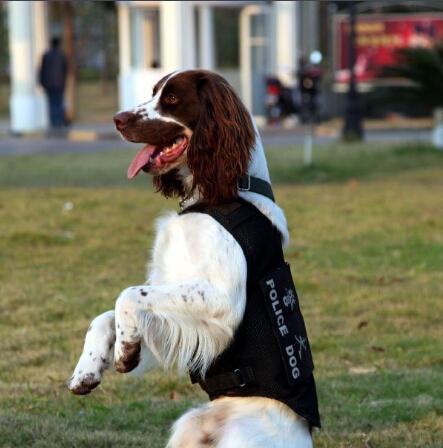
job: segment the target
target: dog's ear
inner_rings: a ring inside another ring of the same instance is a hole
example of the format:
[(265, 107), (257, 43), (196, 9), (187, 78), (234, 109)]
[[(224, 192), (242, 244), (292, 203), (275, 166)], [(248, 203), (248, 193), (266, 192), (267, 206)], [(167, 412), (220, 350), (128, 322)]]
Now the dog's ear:
[(204, 201), (210, 204), (218, 204), (232, 200), (238, 195), (237, 182), (239, 177), (246, 174), (251, 151), (255, 143), (255, 132), (250, 115), (230, 85), (219, 75), (209, 72), (205, 72), (199, 75), (197, 86), (201, 106), (199, 119), (193, 133), (188, 150), (188, 165), (193, 175), (193, 188), (198, 190)]

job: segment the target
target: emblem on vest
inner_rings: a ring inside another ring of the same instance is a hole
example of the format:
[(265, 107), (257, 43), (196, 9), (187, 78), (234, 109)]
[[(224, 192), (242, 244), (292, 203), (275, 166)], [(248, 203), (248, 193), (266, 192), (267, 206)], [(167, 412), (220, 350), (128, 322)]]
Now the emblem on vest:
[(296, 303), (296, 297), (293, 289), (290, 289), (286, 288), (285, 291), (285, 296), (283, 297), (283, 301), (284, 305), (288, 308), (290, 307), (291, 311), (293, 311)]
[(302, 336), (295, 336), (295, 339), (299, 345), (298, 353), (299, 355), (299, 359), (302, 360), (302, 353), (303, 349), (305, 352), (307, 349), (307, 338)]

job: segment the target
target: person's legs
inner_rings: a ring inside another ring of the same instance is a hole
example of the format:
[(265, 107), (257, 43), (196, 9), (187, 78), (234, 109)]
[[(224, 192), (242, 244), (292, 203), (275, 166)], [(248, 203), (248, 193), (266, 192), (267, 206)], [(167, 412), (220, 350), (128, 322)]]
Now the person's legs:
[(65, 124), (64, 108), (63, 101), (63, 90), (58, 90), (56, 93), (55, 102), (56, 100), (55, 119), (55, 126), (64, 126)]
[(65, 122), (63, 103), (63, 90), (48, 90), (47, 93), (49, 105), (49, 111), (50, 123), (52, 127), (56, 127), (63, 126)]
[(46, 90), (46, 95), (48, 100), (49, 112), (49, 118), (51, 127), (56, 125), (54, 123), (55, 121), (55, 107), (54, 92), (50, 90)]

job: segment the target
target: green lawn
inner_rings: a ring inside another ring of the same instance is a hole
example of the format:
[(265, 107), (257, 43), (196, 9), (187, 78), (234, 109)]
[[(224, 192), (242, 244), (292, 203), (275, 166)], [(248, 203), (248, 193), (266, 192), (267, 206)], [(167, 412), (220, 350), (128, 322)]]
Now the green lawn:
[[(314, 166), (308, 169), (301, 166), (301, 149), (275, 148), (268, 152), (278, 201), (286, 211), (293, 240), (285, 252), (295, 275), (314, 354), (323, 429), (315, 433), (316, 447), (442, 447), (443, 441), (443, 153), (424, 146), (370, 146), (356, 145), (316, 149)], [(171, 422), (191, 405), (206, 398), (185, 379), (158, 371), (138, 378), (111, 373), (92, 395), (85, 397), (72, 396), (65, 386), (81, 350), (83, 335), (92, 317), (112, 306), (123, 288), (142, 281), (153, 233), (153, 221), (158, 214), (177, 205), (154, 194), (145, 175), (131, 184), (124, 177), (132, 152), (117, 150), (97, 153), (0, 157), (0, 343), (0, 446), (71, 447), (163, 446)]]
[[(81, 81), (77, 83), (76, 108), (76, 121), (85, 123), (109, 121), (110, 111), (118, 110), (117, 89), (115, 82)], [(10, 85), (4, 81), (0, 83), (0, 119), (8, 119), (9, 115)]]

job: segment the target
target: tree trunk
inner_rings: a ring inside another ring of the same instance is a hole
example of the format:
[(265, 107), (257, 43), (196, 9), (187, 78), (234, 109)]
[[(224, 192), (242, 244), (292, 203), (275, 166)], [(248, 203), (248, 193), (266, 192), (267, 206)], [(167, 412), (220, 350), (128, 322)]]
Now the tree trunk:
[(63, 21), (64, 47), (67, 59), (67, 66), (68, 64), (65, 94), (65, 115), (68, 122), (72, 122), (75, 118), (76, 112), (76, 60), (74, 38), (74, 7), (72, 1), (62, 1), (63, 9)]

